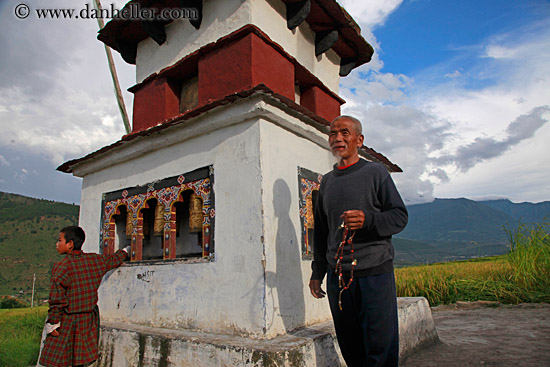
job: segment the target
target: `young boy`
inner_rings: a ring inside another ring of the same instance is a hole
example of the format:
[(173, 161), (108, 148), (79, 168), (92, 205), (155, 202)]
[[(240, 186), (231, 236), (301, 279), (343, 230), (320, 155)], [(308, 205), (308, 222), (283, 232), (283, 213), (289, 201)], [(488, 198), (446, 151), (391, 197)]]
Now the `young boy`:
[(47, 335), (41, 354), (39, 364), (48, 367), (62, 367), (87, 365), (98, 359), (99, 319), (99, 311), (97, 305), (98, 296), (97, 291), (105, 273), (121, 265), (128, 255), (129, 247), (108, 256), (92, 253), (85, 253), (80, 250), (85, 239), (85, 232), (78, 226), (64, 227), (60, 232), (56, 248), (59, 254), (66, 255), (64, 259), (54, 265), (52, 271), (50, 289), (48, 318), (46, 326)]

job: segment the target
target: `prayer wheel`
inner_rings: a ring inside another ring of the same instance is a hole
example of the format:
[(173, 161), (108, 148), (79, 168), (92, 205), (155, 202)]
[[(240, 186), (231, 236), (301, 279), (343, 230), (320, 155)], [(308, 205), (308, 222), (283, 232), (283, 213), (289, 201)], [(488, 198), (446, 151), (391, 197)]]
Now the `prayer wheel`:
[(165, 220), (164, 219), (165, 206), (161, 203), (157, 203), (157, 206), (155, 207), (154, 226), (153, 235), (158, 237), (163, 235), (164, 231)]
[(176, 213), (176, 237), (179, 237), (180, 235), (180, 228), (182, 220), (182, 218), (181, 214)]
[(308, 196), (306, 200), (306, 215), (307, 225), (307, 229), (313, 229), (314, 227), (314, 222), (313, 203), (312, 196)]
[(202, 200), (198, 197), (192, 194), (190, 198), (189, 209), (189, 229), (191, 233), (202, 232), (203, 215), (202, 212)]
[(133, 229), (133, 217), (131, 212), (127, 212), (126, 217), (126, 236), (128, 239), (132, 235)]
[(143, 236), (148, 238), (150, 235), (150, 218), (149, 211), (147, 210), (143, 210), (142, 213), (143, 213), (142, 230)]

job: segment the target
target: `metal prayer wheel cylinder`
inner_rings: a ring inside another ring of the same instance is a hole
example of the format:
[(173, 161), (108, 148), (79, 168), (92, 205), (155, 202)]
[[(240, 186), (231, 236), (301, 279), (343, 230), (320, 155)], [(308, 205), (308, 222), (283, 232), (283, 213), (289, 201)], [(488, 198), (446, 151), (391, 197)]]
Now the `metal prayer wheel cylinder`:
[(176, 237), (179, 237), (180, 235), (180, 228), (182, 220), (181, 215), (176, 215), (176, 220), (175, 224), (176, 228)]
[(126, 219), (126, 237), (128, 238), (132, 235), (133, 229), (133, 219), (132, 214), (131, 212), (127, 212)]
[(191, 233), (202, 232), (203, 215), (202, 214), (202, 200), (198, 197), (193, 194), (190, 198), (189, 209), (189, 230)]
[(143, 215), (142, 228), (142, 232), (144, 237), (149, 237), (150, 235), (150, 226), (149, 221), (150, 217), (148, 215), (146, 216), (144, 212), (146, 211), (141, 212), (144, 213)]
[(313, 203), (312, 196), (308, 196), (306, 200), (306, 215), (307, 225), (307, 229), (313, 229), (314, 227), (314, 222)]
[(155, 208), (154, 224), (153, 235), (158, 237), (163, 235), (164, 231), (165, 220), (164, 219), (165, 206), (161, 203), (157, 203), (157, 205)]

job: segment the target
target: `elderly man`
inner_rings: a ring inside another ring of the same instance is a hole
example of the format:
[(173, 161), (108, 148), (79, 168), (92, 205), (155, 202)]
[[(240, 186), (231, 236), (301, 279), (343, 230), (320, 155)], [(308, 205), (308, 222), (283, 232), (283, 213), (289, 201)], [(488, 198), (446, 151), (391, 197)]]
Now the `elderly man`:
[(339, 345), (348, 367), (365, 366), (397, 366), (399, 353), (397, 303), (393, 267), (394, 250), (391, 240), (392, 236), (405, 228), (408, 218), (407, 210), (387, 170), (382, 165), (361, 159), (358, 154), (364, 140), (360, 121), (350, 116), (340, 116), (331, 123), (329, 139), (330, 148), (337, 161), (333, 169), (322, 178), (314, 215), (314, 258), (310, 283), (310, 291), (315, 298), (323, 298), (325, 294), (321, 287), (323, 279), (327, 273), (327, 293)]

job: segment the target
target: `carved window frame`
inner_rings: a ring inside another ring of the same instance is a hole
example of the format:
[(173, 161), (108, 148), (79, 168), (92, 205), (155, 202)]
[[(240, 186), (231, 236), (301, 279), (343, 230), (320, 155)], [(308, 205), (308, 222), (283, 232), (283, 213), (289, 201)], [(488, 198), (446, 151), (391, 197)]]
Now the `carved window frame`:
[(298, 167), (299, 208), (301, 229), (302, 245), (301, 250), (302, 256), (302, 260), (313, 260), (313, 226), (310, 222), (313, 218), (314, 204), (314, 195), (316, 190), (318, 192), (322, 178), (322, 175), (302, 167)]
[[(190, 260), (184, 256), (176, 257), (176, 203), (182, 202), (184, 193), (190, 190), (192, 196), (199, 197), (202, 201), (202, 252), (199, 260), (209, 261), (214, 259), (214, 230), (215, 226), (214, 175), (214, 166), (207, 166), (187, 173), (166, 178), (143, 185), (131, 187), (105, 193), (102, 196), (100, 236), (100, 253), (107, 254), (115, 253), (115, 248), (116, 225), (114, 216), (121, 213), (120, 207), (124, 205), (127, 209), (127, 215), (132, 215), (130, 230), (131, 262), (164, 262), (178, 260)], [(164, 205), (164, 226), (162, 240), (162, 259), (142, 259), (143, 241), (144, 237), (143, 228), (143, 214), (142, 209), (148, 208), (148, 203), (151, 199), (155, 199)]]

